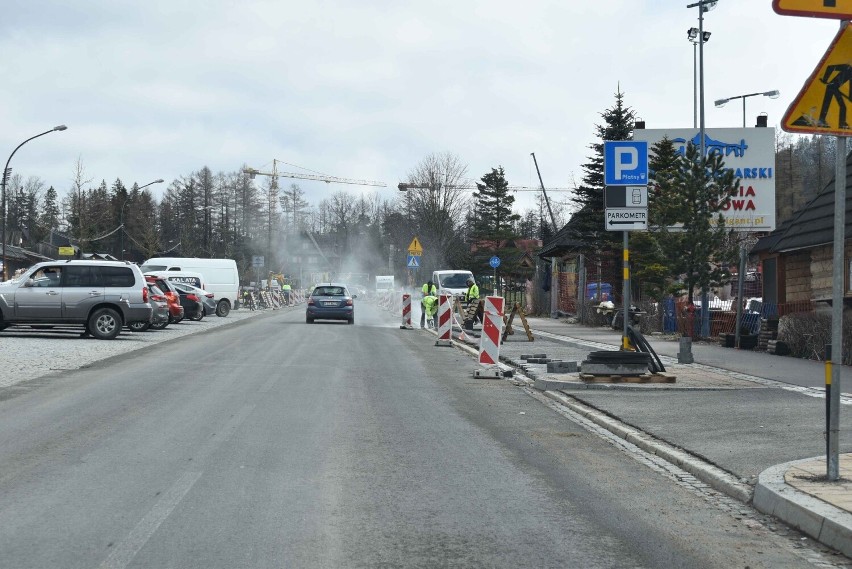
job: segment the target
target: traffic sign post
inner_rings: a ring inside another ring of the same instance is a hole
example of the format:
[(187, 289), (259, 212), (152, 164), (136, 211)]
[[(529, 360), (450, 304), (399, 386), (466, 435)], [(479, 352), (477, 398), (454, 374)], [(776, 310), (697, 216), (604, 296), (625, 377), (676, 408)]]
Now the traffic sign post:
[(407, 268), (411, 269), (415, 269), (419, 268), (420, 264), (420, 256), (414, 255), (408, 255)]
[(497, 293), (497, 269), (500, 265), (501, 261), (499, 257), (495, 255), (490, 258), (489, 262), (490, 266), (494, 269), (493, 281), (494, 283), (493, 288), (495, 296)]
[[(852, 32), (847, 22), (843, 21), (837, 34), (820, 62), (782, 119), (782, 127), (785, 131), (818, 134), (833, 134), (837, 136), (835, 175), (833, 231), (831, 342), (825, 364), (826, 404), (826, 479), (836, 481), (840, 478), (839, 459), (840, 368), (842, 364), (843, 328), (843, 301), (846, 288), (844, 257), (845, 249), (847, 174), (847, 136), (852, 133), (847, 117), (847, 104), (850, 100), (852, 85)], [(835, 18), (844, 20), (852, 18), (852, 0), (823, 0), (821, 4), (815, 1), (797, 0), (774, 0), (773, 7), (777, 13)]]
[(605, 219), (605, 231), (623, 231), (623, 332), (621, 350), (629, 350), (628, 330), (630, 302), (629, 250), (629, 230), (647, 230), (647, 217), (648, 149), (648, 144), (644, 141), (604, 141)]

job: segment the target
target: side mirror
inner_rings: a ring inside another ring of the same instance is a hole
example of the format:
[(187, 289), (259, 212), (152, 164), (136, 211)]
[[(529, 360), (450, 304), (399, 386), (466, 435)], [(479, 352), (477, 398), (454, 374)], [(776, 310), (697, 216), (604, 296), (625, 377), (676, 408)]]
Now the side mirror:
[(353, 299), (357, 299), (357, 294), (355, 294), (353, 295), (352, 296)]
[(34, 285), (34, 280), (31, 278), (30, 278), (24, 283), (24, 287), (33, 287)]

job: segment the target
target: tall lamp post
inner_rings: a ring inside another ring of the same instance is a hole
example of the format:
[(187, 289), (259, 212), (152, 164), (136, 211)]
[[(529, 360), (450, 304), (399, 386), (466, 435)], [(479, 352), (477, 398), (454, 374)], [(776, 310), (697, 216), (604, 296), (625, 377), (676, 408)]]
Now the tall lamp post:
[[(121, 230), (120, 253), (120, 257), (123, 261), (125, 257), (124, 252), (124, 236), (125, 232), (124, 225), (124, 209), (129, 199), (129, 197), (124, 200), (124, 201), (121, 207), (120, 212), (120, 226)], [(165, 181), (162, 179), (158, 179), (137, 188), (139, 190), (158, 183), (162, 183)]]
[(743, 128), (746, 128), (746, 100), (748, 97), (759, 96), (765, 96), (774, 99), (780, 97), (780, 93), (777, 89), (765, 92), (759, 92), (735, 96), (716, 100), (714, 104), (717, 107), (722, 107), (730, 101), (738, 99), (742, 99), (743, 115)]
[(2, 181), (0, 184), (2, 187), (2, 218), (2, 245), (2, 271), (3, 280), (6, 280), (7, 274), (6, 239), (6, 187), (7, 179), (11, 172), (9, 166), (12, 158), (15, 154), (23, 145), (32, 140), (55, 131), (64, 131), (68, 127), (64, 125), (59, 125), (51, 129), (29, 138), (25, 140), (16, 147), (10, 155), (7, 161), (2, 174)]
[[(699, 49), (699, 118), (700, 140), (700, 162), (702, 171), (705, 171), (706, 155), (706, 146), (704, 100), (704, 77), (703, 52), (704, 40), (698, 43)], [(705, 338), (710, 335), (709, 302), (709, 292), (708, 287), (704, 285), (701, 292), (701, 326), (700, 335)], [(703, 14), (716, 7), (718, 0), (700, 0), (686, 6), (689, 8), (698, 8), (699, 18), (698, 37), (703, 39), (704, 35), (703, 22)], [(701, 208), (706, 208), (706, 204), (702, 204)]]
[(706, 31), (700, 32), (698, 28), (692, 27), (687, 30), (688, 39), (693, 45), (693, 55), (694, 71), (693, 75), (694, 99), (694, 121), (693, 128), (698, 128), (698, 71), (697, 48), (699, 43), (705, 43), (709, 40), (711, 33)]

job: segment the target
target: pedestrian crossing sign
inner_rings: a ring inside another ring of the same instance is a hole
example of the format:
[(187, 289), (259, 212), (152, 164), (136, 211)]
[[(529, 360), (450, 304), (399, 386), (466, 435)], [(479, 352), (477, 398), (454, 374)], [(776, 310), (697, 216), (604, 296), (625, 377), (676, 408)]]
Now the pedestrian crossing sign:
[(837, 34), (820, 62), (784, 115), (781, 124), (783, 129), (788, 132), (845, 136), (852, 134), (849, 122), (852, 118), (847, 116), (847, 108), (850, 104), (850, 91), (852, 87), (852, 29), (845, 25)]
[(408, 257), (407, 268), (411, 269), (415, 268), (419, 268), (419, 258), (421, 258), (417, 255), (409, 255)]

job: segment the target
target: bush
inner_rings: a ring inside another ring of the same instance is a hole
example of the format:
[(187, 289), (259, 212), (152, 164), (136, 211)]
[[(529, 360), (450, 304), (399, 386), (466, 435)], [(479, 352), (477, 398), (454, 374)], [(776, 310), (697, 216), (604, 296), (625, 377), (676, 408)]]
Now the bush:
[[(783, 316), (779, 319), (777, 339), (787, 345), (792, 356), (809, 359), (816, 359), (818, 354), (820, 359), (825, 359), (825, 346), (831, 343), (831, 314), (826, 312), (816, 313), (796, 313)], [(848, 332), (852, 323), (852, 314), (846, 313), (843, 318), (843, 327), (846, 332), (843, 336), (843, 364), (852, 366), (852, 338)]]

